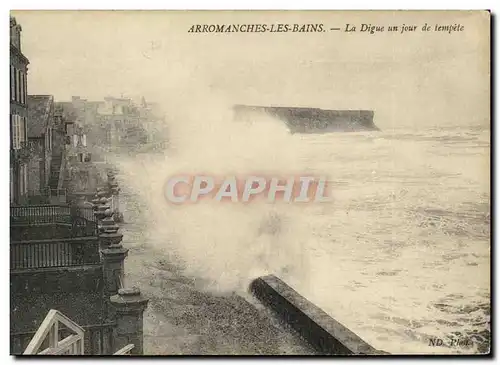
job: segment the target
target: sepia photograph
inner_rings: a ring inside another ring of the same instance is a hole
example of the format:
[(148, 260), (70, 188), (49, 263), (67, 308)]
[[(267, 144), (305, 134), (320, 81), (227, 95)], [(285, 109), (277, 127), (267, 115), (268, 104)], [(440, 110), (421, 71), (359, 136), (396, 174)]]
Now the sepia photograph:
[(334, 356), (381, 357), (397, 355), (491, 355), (491, 175), (491, 13), (486, 10), (412, 11), (244, 10), (10, 10), (10, 118), (9, 177), (10, 221), (10, 355), (145, 356)]

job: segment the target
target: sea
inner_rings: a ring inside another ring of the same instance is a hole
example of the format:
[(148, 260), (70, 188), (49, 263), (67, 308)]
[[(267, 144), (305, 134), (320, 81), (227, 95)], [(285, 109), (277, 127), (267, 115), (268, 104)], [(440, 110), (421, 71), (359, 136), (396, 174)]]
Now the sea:
[[(266, 320), (270, 315), (248, 292), (248, 284), (259, 275), (274, 274), (374, 347), (395, 354), (461, 354), (489, 352), (490, 338), (490, 208), (490, 130), (488, 125), (411, 127), (393, 127), (378, 131), (314, 134), (290, 134), (280, 121), (261, 121), (228, 126), (223, 123), (179, 123), (170, 129), (171, 144), (163, 151), (106, 153), (106, 160), (117, 168), (125, 223), (121, 227), (124, 245), (131, 250), (125, 263), (127, 285), (137, 285), (150, 301), (145, 317), (145, 349), (148, 354), (308, 354), (312, 351), (290, 330), (273, 319)], [(269, 174), (314, 174), (328, 177), (332, 200), (325, 203), (256, 202), (248, 204), (205, 201), (195, 204), (174, 206), (165, 199), (164, 188), (168, 176), (180, 173), (209, 174), (216, 176), (262, 172)]]

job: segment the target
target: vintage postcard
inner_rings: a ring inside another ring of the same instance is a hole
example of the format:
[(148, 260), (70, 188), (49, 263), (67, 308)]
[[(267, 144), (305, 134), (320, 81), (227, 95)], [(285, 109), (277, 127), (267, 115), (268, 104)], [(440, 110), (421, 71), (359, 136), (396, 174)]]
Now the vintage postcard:
[(331, 355), (379, 356), (427, 354), (489, 354), (491, 334), (490, 157), (490, 12), (484, 11), (10, 11), (10, 352), (14, 355)]

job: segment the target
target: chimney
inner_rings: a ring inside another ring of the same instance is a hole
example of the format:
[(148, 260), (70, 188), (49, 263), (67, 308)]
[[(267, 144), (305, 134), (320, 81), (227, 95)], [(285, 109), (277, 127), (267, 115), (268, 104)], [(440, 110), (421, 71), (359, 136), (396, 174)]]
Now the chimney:
[(15, 17), (10, 17), (10, 43), (20, 51), (21, 51), (21, 33), (22, 29), (20, 25), (16, 21)]

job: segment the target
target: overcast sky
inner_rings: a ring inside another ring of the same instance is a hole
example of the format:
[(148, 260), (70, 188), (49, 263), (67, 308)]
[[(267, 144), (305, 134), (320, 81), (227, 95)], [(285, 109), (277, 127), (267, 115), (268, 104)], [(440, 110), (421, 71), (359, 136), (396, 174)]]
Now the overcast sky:
[[(223, 12), (97, 12), (83, 11), (51, 12), (24, 11), (12, 13), (23, 28), (22, 39), (23, 52), (30, 60), (28, 88), (30, 94), (53, 94), (57, 100), (69, 100), (73, 94), (96, 100), (108, 95), (125, 96), (145, 95), (149, 99), (162, 103), (180, 96), (187, 100), (207, 99), (215, 93), (229, 103), (323, 107), (334, 109), (375, 109), (378, 124), (462, 124), (487, 122), (489, 113), (489, 23), (486, 13), (402, 12), (398, 13), (266, 12), (247, 13)], [(357, 25), (358, 32), (329, 31), (322, 33), (305, 33), (191, 34), (187, 32), (192, 24), (228, 24), (233, 23), (324, 23), (326, 28), (339, 27), (344, 31), (346, 23)], [(419, 31), (424, 24), (463, 24), (465, 31), (451, 34)], [(387, 33), (387, 25), (416, 24), (419, 30), (411, 34)], [(374, 35), (358, 31), (361, 23), (385, 26), (386, 32)]]

